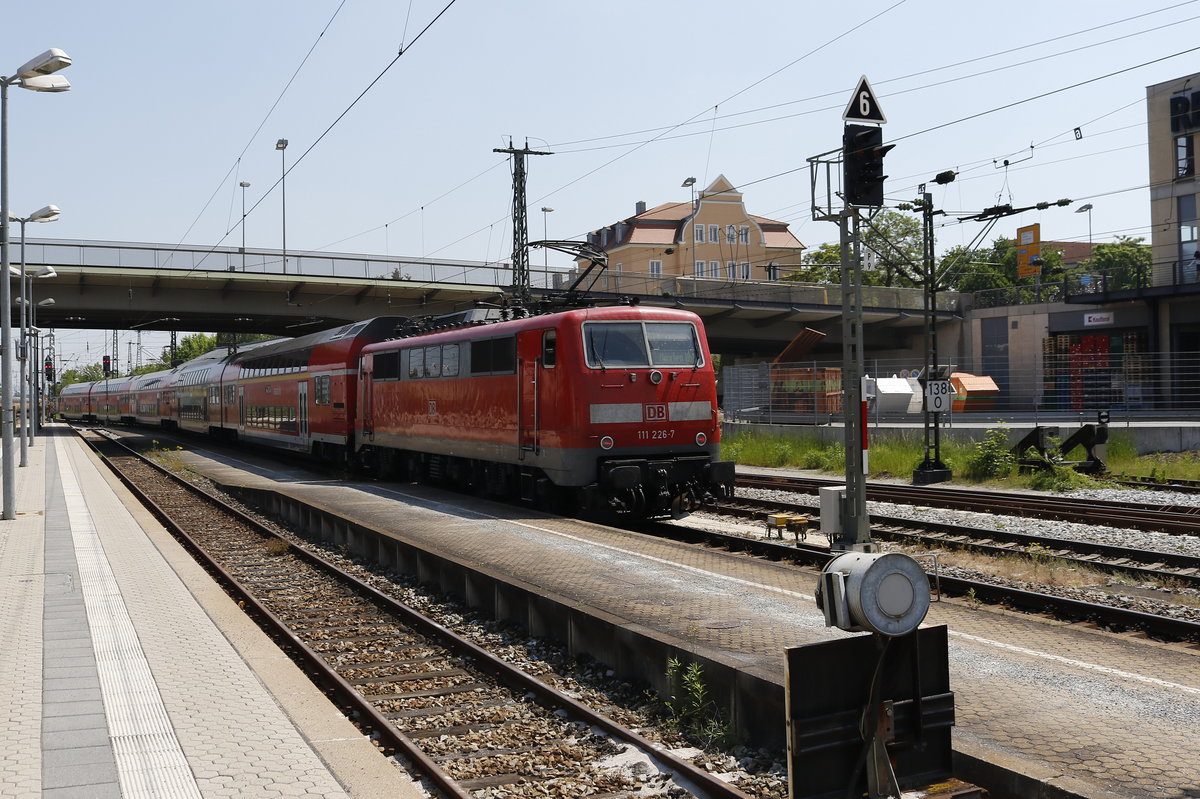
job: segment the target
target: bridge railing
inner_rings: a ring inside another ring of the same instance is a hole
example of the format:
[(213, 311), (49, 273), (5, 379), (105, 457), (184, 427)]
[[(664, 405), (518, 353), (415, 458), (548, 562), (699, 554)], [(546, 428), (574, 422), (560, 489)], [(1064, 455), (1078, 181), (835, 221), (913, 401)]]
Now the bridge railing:
[[(268, 249), (224, 247), (167, 246), (143, 243), (33, 239), (26, 244), (26, 263), (30, 265), (50, 264), (102, 268), (108, 267), (211, 272), (242, 272), (258, 274), (279, 274), (283, 273), (281, 251)], [(413, 282), (470, 284), (503, 287), (513, 282), (509, 263), (417, 258), (396, 258), (372, 255), (289, 250), (287, 254), (287, 273), (292, 275), (401, 280)], [(535, 287), (553, 287), (567, 269), (534, 270), (530, 278)], [(15, 242), (11, 255), (12, 262), (20, 263), (20, 244)]]
[[(150, 243), (33, 239), (26, 244), (27, 265), (66, 265), (102, 269), (107, 267), (202, 272), (241, 272), (257, 274), (283, 274), (280, 250), (228, 247), (168, 246)], [(786, 281), (750, 280), (628, 272), (608, 270), (581, 286), (598, 292), (698, 300), (804, 306), (837, 306), (841, 304), (840, 285)], [(381, 279), (423, 284), (451, 284), (504, 287), (513, 285), (510, 263), (410, 258), (295, 250), (287, 252), (287, 274), (320, 277)], [(868, 286), (863, 289), (865, 307), (920, 311), (924, 306), (920, 289)], [(535, 289), (564, 289), (574, 281), (578, 271), (573, 267), (530, 269), (530, 284)], [(938, 310), (953, 312), (961, 310), (961, 295), (945, 292), (938, 295)], [(20, 245), (16, 244), (10, 256), (14, 263), (20, 263)]]

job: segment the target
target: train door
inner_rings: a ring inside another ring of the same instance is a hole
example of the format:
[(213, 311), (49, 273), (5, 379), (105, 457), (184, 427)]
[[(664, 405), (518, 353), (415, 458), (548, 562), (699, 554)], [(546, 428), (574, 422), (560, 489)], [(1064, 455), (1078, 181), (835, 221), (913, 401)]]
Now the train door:
[(553, 327), (522, 332), (518, 336), (517, 346), (518, 360), (518, 439), (520, 451), (519, 456), (523, 460), (526, 452), (539, 453), (541, 446), (541, 429), (543, 421), (545, 397), (544, 372), (547, 339), (551, 342), (550, 357), (554, 357), (553, 339), (555, 332)]
[(517, 339), (518, 373), (518, 434), (519, 458), (523, 460), (527, 452), (537, 453), (539, 412), (538, 403), (538, 368), (541, 351), (541, 330), (519, 332)]
[(373, 438), (374, 387), (373, 388), (374, 359), (371, 358), (372, 368), (368, 370), (366, 357), (360, 363), (360, 394), (359, 403), (362, 431), (365, 438)]
[(244, 385), (237, 385), (237, 397), (238, 415), (237, 426), (239, 435), (244, 434), (245, 426)]
[(297, 431), (302, 442), (307, 442), (309, 434), (308, 381), (298, 381), (298, 424)]

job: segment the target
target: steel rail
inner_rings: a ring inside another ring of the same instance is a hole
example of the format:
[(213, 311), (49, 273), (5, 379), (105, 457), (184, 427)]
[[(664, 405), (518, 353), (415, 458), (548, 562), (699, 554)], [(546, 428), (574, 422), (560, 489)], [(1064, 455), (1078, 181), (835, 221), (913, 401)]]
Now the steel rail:
[[(1173, 578), (1200, 587), (1200, 557), (1085, 541), (1044, 536), (876, 514), (871, 514), (871, 532), (875, 538), (915, 540), (925, 545), (936, 545), (997, 555), (1020, 555), (1030, 557), (1048, 557), (1116, 573), (1125, 573), (1138, 578)], [(811, 508), (804, 508), (788, 502), (740, 497), (704, 506), (718, 513), (745, 518), (762, 518), (771, 513), (811, 512)], [(985, 543), (989, 540), (1026, 548), (1022, 549)], [(1064, 552), (1095, 556), (1104, 560), (1075, 557)], [(1040, 547), (1047, 551), (1032, 551), (1029, 547)], [(1177, 571), (1164, 571), (1161, 567), (1168, 567)]]
[[(281, 648), (290, 649), (298, 656), (310, 677), (314, 677), (359, 716), (359, 721), (378, 732), (383, 743), (402, 753), (444, 794), (455, 799), (472, 799), (471, 795), (461, 789), (455, 781), (331, 667), (275, 614), (265, 606), (227, 570), (207, 553), (193, 537), (124, 473), (90, 441), (81, 435), (116, 476), (174, 537), (181, 541), (189, 551), (249, 612), (272, 638), (282, 642)], [(119, 441), (104, 436), (112, 445), (120, 447), (149, 465), (178, 485), (208, 501), (217, 502), (211, 496), (137, 453)], [(278, 537), (258, 522), (235, 508), (224, 505), (223, 509), (266, 537)], [(291, 552), (303, 557), (305, 550), (292, 547)]]
[[(1088, 499), (1057, 498), (951, 488), (930, 488), (917, 486), (870, 483), (867, 487), (867, 500), (1030, 517), (1162, 532), (1172, 534), (1200, 535), (1200, 506), (1171, 506), (1148, 503), (1127, 503)], [(737, 477), (737, 486), (773, 490), (782, 490), (814, 494), (823, 486), (840, 485), (839, 481), (814, 478), (752, 475)]]
[[(957, 596), (966, 596), (1027, 611), (1050, 614), (1060, 618), (1094, 622), (1117, 629), (1140, 629), (1153, 636), (1169, 640), (1185, 640), (1200, 641), (1200, 623), (1095, 603), (940, 574), (935, 579), (942, 592)], [(828, 548), (800, 543), (790, 544), (738, 536), (666, 523), (641, 525), (640, 531), (690, 543), (745, 552), (772, 560), (794, 562), (809, 566), (822, 567), (831, 559), (832, 553)], [(928, 575), (932, 584), (934, 575)]]
[[(569, 715), (636, 747), (653, 760), (679, 784), (702, 790), (702, 795), (714, 799), (751, 799), (744, 792), (690, 762), (668, 752), (647, 739), (553, 688), (384, 593), (356, 579), (317, 554), (293, 545), (288, 550), (316, 567), (354, 586), (357, 591), (401, 618), (424, 634), (439, 641), (455, 652), (487, 666), (509, 686), (538, 697), (542, 704), (561, 708)], [(199, 556), (250, 605), (292, 646), (302, 653), (306, 662), (339, 690), (350, 692), (345, 698), (396, 741), (395, 746), (431, 774), (440, 774), (446, 785), (438, 784), (452, 796), (470, 798), (457, 784), (347, 682), (333, 671), (318, 654), (305, 645), (285, 624), (256, 600), (226, 571), (200, 550), (199, 545), (106, 458), (106, 463), (143, 503), (174, 533), (178, 533)], [(119, 441), (109, 438), (113, 443), (204, 500), (235, 516), (264, 536), (275, 538), (279, 536), (256, 520), (167, 470)]]

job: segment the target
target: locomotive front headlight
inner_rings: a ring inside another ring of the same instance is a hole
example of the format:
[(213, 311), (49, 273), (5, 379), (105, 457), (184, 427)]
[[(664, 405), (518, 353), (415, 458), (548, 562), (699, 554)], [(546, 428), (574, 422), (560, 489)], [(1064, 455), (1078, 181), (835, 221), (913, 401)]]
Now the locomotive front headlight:
[(658, 370), (654, 370), (649, 373), (649, 378), (652, 383), (656, 385), (662, 382), (663, 374)]
[(707, 441), (707, 435), (703, 432), (699, 432), (701, 433), (697, 433), (695, 440), (698, 446), (704, 446)]
[(600, 445), (602, 449), (607, 450), (611, 450), (614, 445), (614, 439), (610, 436), (605, 436), (600, 439)]

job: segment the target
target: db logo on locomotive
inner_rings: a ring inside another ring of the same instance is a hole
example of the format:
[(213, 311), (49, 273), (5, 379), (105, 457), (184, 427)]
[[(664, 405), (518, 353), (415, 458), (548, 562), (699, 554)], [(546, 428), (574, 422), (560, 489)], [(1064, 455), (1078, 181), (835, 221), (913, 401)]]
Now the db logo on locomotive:
[(646, 422), (657, 421), (667, 421), (668, 415), (666, 404), (647, 404), (644, 408), (644, 418)]

